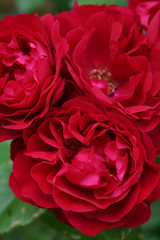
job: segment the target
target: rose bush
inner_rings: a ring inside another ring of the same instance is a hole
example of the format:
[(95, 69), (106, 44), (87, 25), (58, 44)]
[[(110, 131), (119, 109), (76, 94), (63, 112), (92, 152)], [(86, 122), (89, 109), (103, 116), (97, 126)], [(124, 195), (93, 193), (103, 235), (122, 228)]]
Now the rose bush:
[(60, 71), (63, 57), (65, 56), (67, 49), (67, 45), (64, 39), (60, 38), (59, 33), (59, 28), (58, 23), (52, 21), (52, 26), (48, 29), (43, 20), (39, 18), (36, 14), (31, 15), (21, 14), (20, 15), (7, 17), (0, 21), (0, 76), (1, 80), (0, 89), (0, 141), (8, 139), (14, 138), (21, 134), (21, 130), (27, 127), (36, 119), (42, 118), (48, 110), (50, 104), (56, 103), (62, 95), (64, 83), (64, 79), (61, 78)]
[[(61, 13), (53, 17), (60, 23), (60, 35), (66, 39), (69, 45), (69, 50), (65, 59), (69, 71), (77, 85), (82, 89), (83, 93), (93, 99), (99, 99), (104, 103), (112, 102), (114, 104), (118, 104), (118, 108), (124, 109), (126, 113), (133, 116), (137, 121), (138, 126), (146, 132), (151, 132), (158, 125), (160, 118), (160, 98), (158, 94), (160, 87), (154, 74), (153, 67), (155, 60), (148, 55), (152, 48), (152, 43), (149, 42), (147, 35), (141, 32), (139, 20), (132, 10), (124, 7), (112, 6), (98, 6), (94, 5), (80, 6), (75, 5), (74, 9), (68, 12)], [(154, 26), (152, 26), (152, 35), (154, 32)]]
[(154, 16), (160, 9), (160, 4), (159, 0), (128, 0), (129, 7), (135, 11), (138, 15), (140, 18), (141, 25), (142, 25), (144, 29), (147, 29), (150, 22)]
[(60, 220), (73, 226), (83, 233), (92, 236), (94, 236), (104, 229), (116, 227), (135, 227), (149, 220), (150, 216), (150, 203), (159, 198), (160, 192), (159, 188), (160, 166), (155, 163), (155, 150), (149, 137), (143, 132), (139, 131), (131, 120), (127, 119), (123, 113), (114, 109), (112, 105), (104, 106), (97, 101), (97, 106), (84, 97), (79, 97), (65, 102), (60, 108), (51, 108), (50, 111), (39, 125), (33, 125), (23, 132), (23, 137), (13, 140), (11, 147), (11, 155), (13, 162), (13, 173), (11, 174), (9, 184), (14, 193), (23, 201), (54, 211), (56, 215)]

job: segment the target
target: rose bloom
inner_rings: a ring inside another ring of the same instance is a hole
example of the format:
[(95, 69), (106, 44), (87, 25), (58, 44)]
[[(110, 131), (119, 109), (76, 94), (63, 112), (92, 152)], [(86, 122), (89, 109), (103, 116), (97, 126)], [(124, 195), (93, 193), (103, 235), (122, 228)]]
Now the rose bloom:
[[(62, 37), (65, 37), (69, 45), (69, 50), (65, 60), (69, 71), (77, 85), (82, 89), (84, 94), (90, 97), (99, 99), (104, 103), (111, 102), (124, 110), (128, 114), (132, 116), (136, 119), (138, 126), (146, 132), (150, 132), (158, 125), (160, 118), (160, 98), (157, 94), (160, 88), (152, 69), (153, 61), (148, 55), (151, 50), (152, 45), (148, 41), (148, 36), (142, 33), (139, 21), (134, 13), (129, 8), (114, 6), (105, 6), (89, 5), (79, 6), (75, 5), (74, 9), (68, 12), (63, 12), (53, 17), (60, 23), (60, 33)], [(153, 29), (152, 33), (156, 34)]]
[(59, 37), (59, 28), (58, 23), (53, 23), (49, 31), (42, 20), (35, 14), (31, 15), (23, 14), (21, 15), (7, 17), (0, 21), (0, 133), (0, 141), (8, 139), (14, 138), (20, 134), (22, 129), (27, 127), (36, 119), (43, 117), (48, 110), (50, 104), (56, 103), (61, 96), (63, 91), (64, 81), (60, 76), (60, 71), (62, 63), (62, 60), (67, 50), (67, 46), (65, 40)]
[(158, 0), (128, 0), (129, 7), (138, 14), (138, 15), (140, 19), (141, 24), (145, 30), (146, 29), (148, 28), (148, 25), (154, 16), (160, 9), (160, 1)]
[(75, 6), (72, 11), (61, 13), (54, 17), (59, 23), (61, 36), (65, 37), (69, 45), (69, 50), (67, 56), (66, 62), (69, 71), (77, 84), (86, 94), (95, 96), (105, 102), (111, 101), (119, 104), (128, 113), (132, 115), (141, 122), (146, 131), (151, 129), (159, 122), (159, 111), (155, 110), (160, 99), (155, 96), (155, 92), (159, 90), (159, 86), (155, 85), (151, 69), (151, 65), (147, 57), (142, 52), (141, 56), (138, 51), (143, 47), (148, 44), (147, 36), (139, 31), (139, 26), (136, 18), (132, 11), (126, 8), (115, 6), (105, 6), (87, 5), (85, 6)]
[(59, 109), (51, 108), (48, 114), (45, 118), (38, 126), (34, 125), (23, 131), (23, 136), (13, 141), (11, 147), (11, 152), (13, 163), (13, 173), (11, 174), (9, 183), (11, 188), (18, 198), (34, 205), (52, 210), (60, 220), (67, 223), (87, 235), (94, 236), (103, 230), (108, 228), (119, 227), (135, 227), (148, 221), (150, 217), (150, 203), (158, 199), (160, 195), (159, 179), (160, 177), (160, 166), (155, 163), (155, 151), (152, 143), (149, 137), (143, 132), (139, 131), (134, 124), (121, 113), (109, 106), (104, 108), (100, 107), (97, 101), (97, 106), (90, 102), (82, 96), (65, 102)]

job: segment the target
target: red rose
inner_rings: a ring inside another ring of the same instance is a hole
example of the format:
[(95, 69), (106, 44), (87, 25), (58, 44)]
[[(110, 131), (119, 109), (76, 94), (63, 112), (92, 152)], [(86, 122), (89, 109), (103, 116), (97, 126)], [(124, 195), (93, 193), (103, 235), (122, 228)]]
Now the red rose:
[[(139, 21), (131, 10), (126, 8), (115, 6), (108, 6), (86, 5), (84, 6), (77, 6), (71, 11), (58, 14), (54, 18), (60, 23), (60, 32), (61, 36), (66, 38), (69, 45), (69, 50), (65, 61), (69, 71), (77, 85), (82, 89), (83, 93), (94, 100), (99, 99), (104, 103), (112, 102), (128, 114), (133, 116), (136, 120), (139, 128), (146, 132), (150, 132), (155, 131), (155, 126), (159, 127), (160, 115), (160, 96), (156, 94), (160, 91), (159, 80), (159, 75), (155, 75), (153, 69), (153, 65), (158, 65), (159, 60), (150, 56), (152, 49), (152, 45), (147, 34), (142, 34)], [(151, 36), (156, 36), (156, 30), (159, 26), (157, 23), (157, 27), (152, 27)], [(156, 142), (157, 138), (152, 134), (153, 141)], [(156, 144), (157, 152), (160, 144)]]
[(160, 1), (158, 0), (128, 0), (129, 7), (133, 10), (139, 15), (141, 24), (146, 30), (148, 27), (148, 25), (156, 13), (157, 12), (160, 10)]
[(58, 23), (52, 21), (52, 26), (49, 31), (42, 20), (36, 14), (32, 15), (23, 14), (21, 15), (7, 17), (0, 21), (0, 76), (1, 80), (0, 93), (0, 141), (13, 138), (20, 134), (21, 130), (27, 127), (36, 119), (43, 117), (48, 110), (50, 104), (56, 103), (61, 95), (62, 90), (63, 92), (64, 80), (59, 76), (62, 59), (66, 53), (67, 47), (65, 40), (59, 37), (59, 28)]
[(12, 143), (13, 172), (10, 177), (10, 186), (13, 191), (21, 200), (35, 205), (53, 210), (61, 221), (67, 222), (83, 233), (92, 236), (94, 236), (104, 229), (116, 227), (135, 227), (149, 220), (150, 216), (150, 203), (159, 197), (159, 189), (158, 185), (160, 173), (160, 166), (155, 163), (155, 152), (151, 141), (145, 133), (138, 131), (134, 124), (120, 113), (110, 107), (101, 109), (99, 105), (96, 106), (87, 99), (83, 98), (76, 98), (66, 102), (58, 109), (52, 108), (44, 120), (38, 127), (32, 126), (23, 132), (23, 138), (16, 139)]
[[(72, 11), (61, 13), (53, 17), (60, 23), (60, 33), (62, 37), (65, 37), (69, 45), (69, 50), (65, 61), (69, 71), (77, 85), (82, 89), (84, 94), (90, 97), (101, 99), (103, 103), (110, 101), (114, 103), (118, 103), (127, 113), (135, 117), (140, 127), (145, 131), (151, 131), (158, 123), (160, 118), (159, 115), (160, 113), (158, 104), (160, 103), (160, 99), (156, 96), (156, 92), (159, 91), (159, 87), (156, 83), (156, 80), (153, 76), (151, 65), (147, 56), (150, 46), (148, 42), (147, 35), (140, 32), (138, 22), (135, 16), (131, 10), (123, 7), (113, 6), (108, 6), (87, 5), (83, 6), (77, 6)], [(147, 51), (144, 53), (144, 48)]]

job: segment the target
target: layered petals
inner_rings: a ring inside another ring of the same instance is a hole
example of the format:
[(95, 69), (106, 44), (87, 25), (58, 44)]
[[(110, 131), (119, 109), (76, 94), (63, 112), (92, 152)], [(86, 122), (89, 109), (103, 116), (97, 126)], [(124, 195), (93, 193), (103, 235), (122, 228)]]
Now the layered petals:
[(20, 15), (7, 17), (0, 21), (0, 82), (1, 80), (0, 89), (0, 128), (1, 130), (0, 141), (14, 138), (20, 135), (22, 130), (30, 125), (36, 119), (42, 118), (48, 110), (49, 106), (56, 103), (61, 98), (64, 91), (64, 80), (60, 75), (60, 70), (62, 65), (62, 61), (67, 51), (67, 42), (59, 36), (58, 23), (54, 22), (50, 30), (46, 30), (45, 22), (35, 14), (31, 15), (21, 14)]
[[(41, 207), (52, 209), (61, 220), (68, 223), (87, 235), (94, 236), (104, 229), (115, 227), (135, 227), (149, 220), (150, 214), (150, 203), (159, 197), (159, 192), (155, 193), (160, 181), (160, 166), (155, 163), (155, 151), (151, 141), (146, 134), (138, 130), (134, 124), (123, 114), (111, 105), (106, 108), (104, 104), (98, 107), (84, 97), (78, 97), (65, 102), (60, 108), (51, 108), (43, 121), (33, 128), (31, 127), (23, 132), (23, 137), (13, 141), (12, 146), (13, 172), (10, 177), (10, 186), (14, 193), (22, 200)], [(139, 212), (143, 215), (139, 219)], [(134, 220), (138, 217), (139, 221)]]

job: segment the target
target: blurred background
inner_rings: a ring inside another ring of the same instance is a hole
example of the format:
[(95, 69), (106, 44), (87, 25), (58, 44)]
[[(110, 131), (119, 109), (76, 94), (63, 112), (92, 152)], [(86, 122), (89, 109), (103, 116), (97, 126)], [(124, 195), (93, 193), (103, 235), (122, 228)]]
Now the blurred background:
[[(18, 14), (21, 13), (32, 13), (36, 12), (40, 16), (49, 13), (55, 14), (59, 12), (68, 10), (72, 8), (73, 4), (73, 0), (0, 0), (0, 19), (4, 18), (5, 16)], [(22, 228), (18, 228), (9, 233), (4, 234), (0, 234), (0, 240), (36, 240), (34, 239), (43, 240), (65, 240), (65, 237), (64, 237), (53, 230), (46, 226), (44, 222), (38, 219), (32, 223)], [(142, 226), (138, 228), (134, 231), (137, 235), (139, 240), (160, 240), (160, 200), (152, 204), (152, 216), (150, 221)], [(137, 238), (132, 234), (130, 239), (136, 240)], [(122, 237), (117, 240), (123, 240), (127, 239), (122, 236)], [(107, 239), (115, 240), (111, 236)], [(73, 238), (73, 240), (80, 240), (77, 238)], [(86, 240), (85, 236), (82, 240)], [(123, 2), (126, 0), (120, 0)], [(95, 239), (97, 238), (92, 238)]]
[(73, 4), (73, 0), (0, 0), (0, 17), (1, 19), (6, 16), (10, 15), (14, 15), (20, 13), (32, 13), (37, 12), (39, 15), (40, 16), (49, 12), (54, 14), (59, 12), (71, 9), (71, 8)]

